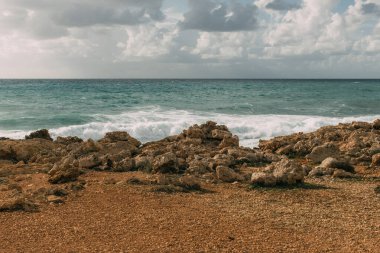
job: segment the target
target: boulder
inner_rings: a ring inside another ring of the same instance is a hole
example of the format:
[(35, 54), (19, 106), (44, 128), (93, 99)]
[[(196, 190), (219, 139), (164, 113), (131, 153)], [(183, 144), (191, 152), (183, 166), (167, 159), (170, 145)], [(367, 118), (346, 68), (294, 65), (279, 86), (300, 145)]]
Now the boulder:
[(355, 172), (355, 168), (350, 164), (346, 162), (340, 161), (337, 160), (337, 159), (330, 157), (329, 157), (322, 161), (322, 162), (320, 166), (324, 168), (330, 168), (341, 169), (351, 173)]
[(251, 177), (251, 183), (256, 185), (265, 186), (272, 186), (276, 185), (277, 182), (276, 179), (272, 173), (258, 172), (254, 172)]
[(46, 129), (43, 129), (33, 132), (30, 134), (26, 136), (25, 135), (25, 139), (34, 139), (38, 138), (41, 139), (45, 139), (51, 141), (53, 140), (50, 135), (48, 130)]
[(175, 154), (171, 152), (167, 152), (167, 153), (160, 155), (156, 156), (153, 161), (153, 165), (152, 168), (154, 173), (178, 173), (179, 171), (178, 162), (177, 158)]
[(308, 175), (310, 177), (314, 177), (331, 176), (333, 174), (336, 169), (332, 168), (327, 168), (319, 166), (317, 166), (310, 171)]
[(313, 148), (310, 154), (305, 157), (315, 163), (319, 163), (323, 161), (325, 159), (329, 157), (337, 158), (340, 154), (340, 152), (337, 146), (332, 143), (326, 143), (326, 144)]
[(284, 159), (272, 165), (274, 166), (273, 175), (276, 179), (277, 184), (294, 185), (292, 184), (302, 183), (304, 180), (304, 170), (302, 166), (298, 163), (294, 161), (286, 159)]
[(133, 170), (135, 167), (135, 160), (130, 158), (126, 158), (121, 161), (114, 164), (112, 170), (116, 172), (125, 172)]
[(216, 169), (216, 178), (224, 182), (228, 182), (243, 181), (244, 179), (245, 178), (241, 175), (237, 173), (232, 169), (228, 167), (224, 166), (218, 166)]
[(149, 172), (148, 173), (152, 171), (152, 162), (153, 158), (145, 156), (137, 156), (134, 158), (135, 162), (135, 168), (140, 171), (147, 172)]

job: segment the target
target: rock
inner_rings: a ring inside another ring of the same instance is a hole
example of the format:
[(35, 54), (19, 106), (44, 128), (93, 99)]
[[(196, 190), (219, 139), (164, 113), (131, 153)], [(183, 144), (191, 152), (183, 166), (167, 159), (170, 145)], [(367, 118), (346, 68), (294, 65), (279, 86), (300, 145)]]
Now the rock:
[(105, 137), (98, 142), (107, 142), (112, 143), (120, 141), (125, 141), (136, 147), (139, 147), (141, 144), (141, 142), (134, 138), (129, 135), (128, 132), (122, 131), (114, 131), (116, 132), (112, 132), (106, 133)]
[(37, 205), (28, 199), (24, 197), (17, 197), (19, 198), (14, 198), (6, 200), (0, 200), (0, 212), (5, 211), (20, 211), (33, 212), (38, 211), (38, 205)]
[(116, 172), (125, 172), (133, 170), (135, 167), (135, 160), (130, 158), (126, 158), (121, 161), (114, 164), (112, 170)]
[(376, 130), (380, 130), (380, 119), (376, 119), (372, 124), (372, 128)]
[(330, 176), (334, 173), (335, 169), (333, 168), (326, 168), (318, 166), (317, 166), (310, 171), (308, 175), (310, 177), (315, 177)]
[(376, 187), (375, 188), (374, 190), (376, 194), (380, 194), (380, 185)]
[(304, 182), (304, 168), (298, 163), (294, 161), (285, 158), (278, 162), (276, 162), (266, 167), (264, 172), (253, 172), (251, 179), (251, 183), (256, 184), (267, 186), (284, 185), (292, 185)]
[(276, 185), (277, 182), (276, 179), (272, 173), (258, 172), (254, 172), (251, 177), (251, 183), (256, 185), (265, 186), (272, 186)]
[(302, 166), (296, 162), (286, 159), (284, 159), (272, 165), (274, 166), (273, 175), (276, 179), (276, 183), (279, 184), (291, 185), (299, 183), (302, 183), (304, 180), (304, 170)]
[(50, 135), (48, 130), (46, 129), (43, 129), (33, 132), (29, 135), (25, 136), (25, 139), (33, 139), (37, 138), (44, 139), (51, 141), (53, 140)]
[(167, 152), (167, 153), (158, 156), (154, 158), (152, 168), (154, 173), (158, 173), (156, 172), (163, 173), (178, 173), (179, 171), (178, 162), (177, 158), (175, 154), (171, 152)]
[(218, 147), (221, 149), (223, 148), (230, 147), (239, 147), (239, 140), (238, 136), (234, 135), (236, 136), (230, 136), (223, 138), (221, 143), (220, 143)]
[(94, 154), (87, 156), (80, 159), (79, 160), (79, 167), (85, 169), (91, 169), (95, 167), (100, 165), (102, 163), (98, 155)]
[(338, 161), (337, 159), (330, 157), (329, 157), (324, 160), (323, 161), (320, 166), (326, 168), (332, 168), (341, 169), (351, 173), (355, 172), (355, 168), (353, 166), (346, 162)]
[(57, 137), (56, 141), (55, 142), (59, 144), (65, 145), (69, 145), (75, 143), (81, 143), (84, 141), (80, 138), (75, 136), (74, 137), (70, 136), (66, 137), (59, 137), (61, 136)]
[(175, 185), (178, 186), (179, 186), (187, 190), (201, 190), (201, 188), (200, 181), (195, 177), (190, 175), (186, 175), (186, 176), (181, 177)]
[(230, 182), (239, 181), (243, 181), (244, 179), (244, 177), (237, 173), (233, 170), (225, 166), (218, 166), (216, 169), (216, 177), (220, 180), (224, 182)]
[(339, 157), (340, 153), (340, 152), (337, 146), (331, 143), (329, 143), (313, 148), (311, 153), (305, 157), (315, 163), (319, 163), (323, 161), (325, 159), (329, 157), (333, 157), (334, 158)]
[(137, 156), (134, 158), (135, 162), (135, 166), (137, 170), (149, 173), (152, 171), (152, 162), (153, 158), (149, 158), (145, 156)]
[(66, 157), (59, 162), (55, 164), (51, 170), (49, 172), (49, 177), (48, 181), (53, 184), (60, 183), (64, 183), (72, 181), (74, 181), (79, 177), (80, 173), (79, 169), (74, 165), (74, 159), (71, 157)]
[(50, 204), (51, 203), (57, 204), (64, 203), (64, 199), (62, 197), (53, 195), (49, 195), (48, 197), (47, 195), (47, 200)]
[(211, 131), (211, 135), (213, 139), (222, 140), (225, 138), (233, 137), (232, 136), (232, 134), (228, 131), (216, 129), (215, 129)]
[(348, 172), (342, 169), (337, 169), (333, 172), (332, 177), (337, 178), (353, 178), (358, 177), (355, 174)]
[(380, 153), (376, 154), (372, 156), (372, 161), (371, 166), (380, 166)]

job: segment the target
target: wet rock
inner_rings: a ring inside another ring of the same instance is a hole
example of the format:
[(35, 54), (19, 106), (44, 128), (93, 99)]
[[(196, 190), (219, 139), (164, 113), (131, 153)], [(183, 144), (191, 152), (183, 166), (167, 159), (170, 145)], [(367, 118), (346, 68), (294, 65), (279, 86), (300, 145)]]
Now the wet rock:
[(371, 166), (380, 166), (380, 153), (376, 154), (372, 156), (372, 161)]
[(37, 138), (41, 139), (45, 139), (51, 141), (53, 140), (50, 135), (48, 130), (46, 129), (43, 129), (33, 132), (29, 135), (25, 136), (25, 139), (35, 139)]
[(307, 158), (313, 162), (315, 163), (319, 163), (323, 161), (325, 159), (329, 157), (333, 157), (334, 158), (339, 157), (340, 153), (340, 152), (337, 146), (331, 143), (329, 143), (313, 148), (311, 153), (305, 157)]
[(160, 173), (178, 173), (179, 171), (178, 162), (177, 158), (175, 154), (171, 152), (167, 152), (167, 153), (158, 156), (154, 158), (153, 162), (152, 171), (155, 173), (159, 172)]
[(320, 166), (326, 168), (330, 168), (341, 169), (351, 173), (355, 172), (355, 170), (353, 166), (346, 162), (342, 161), (338, 161), (337, 159), (330, 157), (329, 157), (322, 161), (322, 162)]
[(245, 178), (241, 175), (237, 173), (232, 169), (228, 167), (224, 166), (218, 166), (216, 169), (216, 178), (224, 182), (228, 182), (243, 181), (244, 179)]

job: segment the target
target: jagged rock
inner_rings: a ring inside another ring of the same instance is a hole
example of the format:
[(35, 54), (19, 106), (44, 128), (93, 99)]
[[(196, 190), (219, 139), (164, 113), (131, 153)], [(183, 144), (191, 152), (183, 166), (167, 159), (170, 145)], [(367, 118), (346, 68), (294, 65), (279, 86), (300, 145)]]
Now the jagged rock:
[(225, 138), (233, 137), (232, 136), (232, 134), (228, 131), (217, 129), (215, 129), (211, 131), (211, 135), (213, 139), (222, 140)]
[(291, 184), (302, 183), (304, 180), (304, 170), (301, 165), (294, 161), (288, 160), (289, 159), (284, 159), (274, 164), (273, 163), (274, 171), (273, 169), (273, 174), (276, 179), (276, 182), (280, 184), (293, 185)]
[(59, 135), (55, 141), (56, 143), (64, 145), (69, 145), (75, 143), (81, 143), (84, 141), (80, 138), (75, 136), (61, 137)]
[(346, 162), (340, 161), (337, 160), (337, 159), (330, 157), (329, 157), (322, 161), (322, 162), (320, 166), (326, 168), (333, 168), (340, 169), (344, 170), (348, 172), (355, 172), (355, 170), (353, 166)]
[(311, 160), (311, 161), (315, 163), (319, 163), (323, 161), (325, 159), (329, 157), (335, 157), (333, 158), (339, 157), (340, 153), (339, 149), (335, 145), (331, 143), (329, 143), (313, 148), (311, 153), (305, 157)]
[(135, 160), (135, 166), (137, 170), (141, 171), (148, 172), (148, 173), (152, 171), (152, 162), (153, 158), (151, 157), (149, 158), (145, 156), (137, 156), (133, 159)]
[(112, 143), (121, 141), (125, 141), (132, 145), (136, 147), (139, 147), (141, 144), (141, 142), (134, 138), (129, 135), (128, 132), (122, 131), (114, 131), (116, 132), (112, 132), (106, 133), (105, 137), (98, 142)]
[(162, 155), (160, 155), (154, 158), (153, 164), (152, 168), (154, 173), (158, 173), (156, 172), (163, 173), (178, 173), (179, 171), (178, 162), (177, 158), (175, 154), (171, 152), (169, 152)]
[(251, 181), (254, 184), (269, 186), (280, 185), (293, 185), (298, 183), (302, 183), (304, 180), (304, 168), (299, 164), (297, 162), (286, 159), (280, 161), (272, 164), (265, 168), (265, 172), (255, 172), (252, 174)]
[(45, 139), (51, 141), (53, 140), (50, 135), (48, 130), (46, 129), (43, 129), (33, 132), (29, 135), (25, 136), (25, 139), (35, 139), (37, 138), (41, 139)]
[(373, 129), (378, 130), (380, 130), (380, 119), (376, 119), (373, 123), (372, 125)]
[(239, 147), (239, 140), (238, 136), (234, 135), (236, 136), (230, 136), (224, 137), (218, 147), (222, 149), (222, 148), (231, 147)]
[(371, 166), (380, 166), (380, 153), (373, 155), (371, 160), (372, 160)]
[(224, 166), (218, 166), (216, 169), (216, 178), (224, 182), (228, 182), (243, 181), (244, 179), (244, 177), (237, 173), (235, 171), (228, 167)]
[(73, 158), (74, 157), (66, 157), (59, 162), (54, 165), (53, 167), (49, 172), (49, 177), (48, 181), (54, 184), (59, 183), (63, 183), (76, 180), (80, 174), (80, 172), (76, 165), (74, 164), (75, 162)]

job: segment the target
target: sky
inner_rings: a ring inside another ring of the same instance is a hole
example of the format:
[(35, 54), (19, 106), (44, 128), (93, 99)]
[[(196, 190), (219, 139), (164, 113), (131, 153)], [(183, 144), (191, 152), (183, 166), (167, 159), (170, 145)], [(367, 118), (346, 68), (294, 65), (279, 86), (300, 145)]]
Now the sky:
[(80, 0), (0, 0), (0, 78), (380, 78), (380, 0)]

